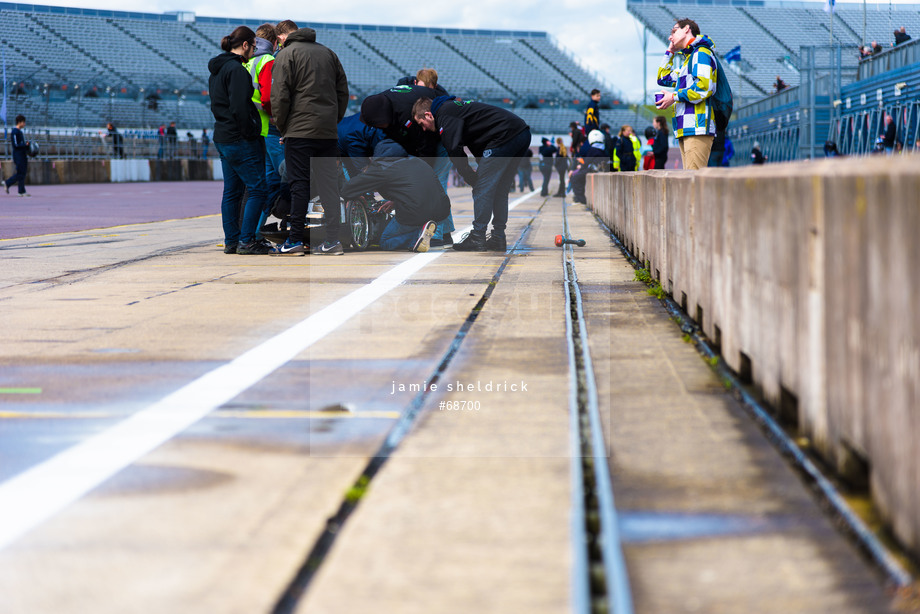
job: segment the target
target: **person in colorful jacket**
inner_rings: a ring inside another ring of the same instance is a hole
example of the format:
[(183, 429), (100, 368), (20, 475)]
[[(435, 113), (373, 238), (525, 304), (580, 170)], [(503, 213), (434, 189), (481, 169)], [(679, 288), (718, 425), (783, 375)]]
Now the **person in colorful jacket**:
[(678, 19), (669, 36), (669, 46), (658, 72), (657, 83), (662, 86), (675, 88), (675, 92), (663, 92), (656, 106), (660, 111), (675, 105), (672, 123), (675, 135), (678, 140), (684, 169), (695, 170), (707, 166), (712, 144), (716, 131), (711, 105), (711, 96), (715, 93), (719, 76), (713, 50), (713, 42), (708, 36), (700, 35), (699, 25), (689, 19)]

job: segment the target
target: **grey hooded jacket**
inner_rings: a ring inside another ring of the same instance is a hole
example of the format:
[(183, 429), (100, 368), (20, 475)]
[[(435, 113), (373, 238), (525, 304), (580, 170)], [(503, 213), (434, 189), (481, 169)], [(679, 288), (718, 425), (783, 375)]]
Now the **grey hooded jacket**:
[(271, 107), (274, 121), (284, 138), (337, 139), (337, 124), (344, 117), (349, 97), (347, 81), (342, 65), (334, 52), (326, 47), (317, 43), (315, 30), (308, 28), (302, 28), (289, 35), (283, 48), (275, 58), (272, 75)]

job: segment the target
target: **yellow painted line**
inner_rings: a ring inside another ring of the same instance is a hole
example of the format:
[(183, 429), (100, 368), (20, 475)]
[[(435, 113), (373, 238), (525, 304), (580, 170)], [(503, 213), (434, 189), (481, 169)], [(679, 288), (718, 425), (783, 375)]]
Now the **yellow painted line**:
[[(380, 411), (358, 412), (336, 411), (280, 410), (218, 410), (209, 417), (216, 418), (261, 419), (322, 419), (345, 418), (388, 419), (400, 419), (401, 413), (394, 411)], [(34, 412), (0, 411), (0, 419), (62, 420), (69, 419), (79, 420), (124, 417), (124, 414), (111, 412)]]
[(0, 411), (0, 419), (96, 419), (112, 417), (121, 415), (108, 412), (30, 412)]

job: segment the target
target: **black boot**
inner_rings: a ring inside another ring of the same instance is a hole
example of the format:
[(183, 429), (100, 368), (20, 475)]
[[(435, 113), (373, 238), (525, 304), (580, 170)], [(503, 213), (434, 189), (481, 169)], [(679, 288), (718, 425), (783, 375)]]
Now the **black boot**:
[(485, 244), (487, 251), (505, 252), (507, 249), (507, 244), (506, 237), (503, 235), (499, 236), (494, 233), (491, 233), (486, 240)]
[(486, 251), (486, 237), (484, 232), (471, 231), (462, 241), (453, 245), (453, 249), (459, 251), (469, 251), (482, 252)]

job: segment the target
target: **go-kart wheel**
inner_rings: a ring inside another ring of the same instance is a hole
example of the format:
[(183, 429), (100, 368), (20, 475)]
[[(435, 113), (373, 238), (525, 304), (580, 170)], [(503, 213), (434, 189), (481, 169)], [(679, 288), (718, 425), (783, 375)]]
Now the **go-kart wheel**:
[(349, 236), (352, 245), (356, 250), (363, 251), (367, 249), (370, 244), (370, 224), (367, 212), (363, 204), (357, 201), (350, 201), (346, 207), (346, 212), (347, 224), (349, 231)]

